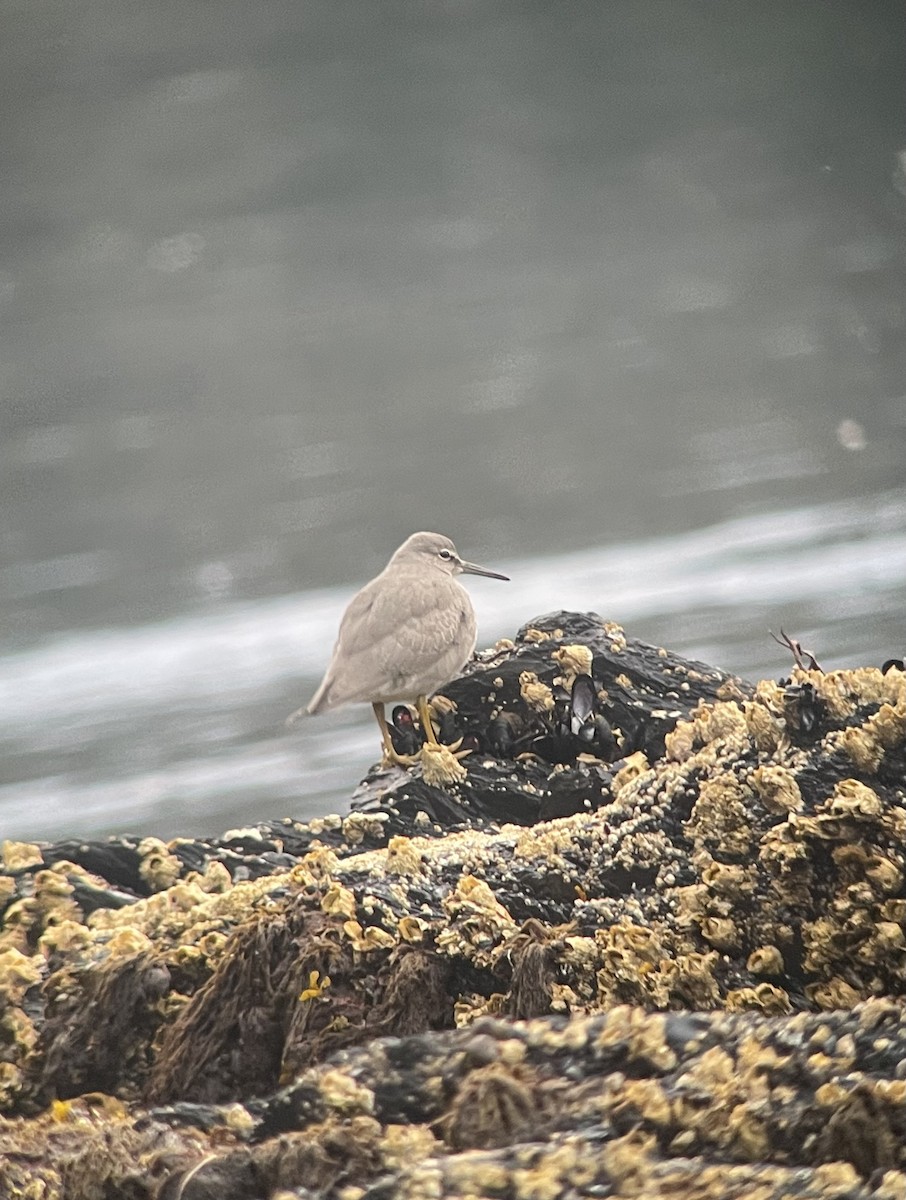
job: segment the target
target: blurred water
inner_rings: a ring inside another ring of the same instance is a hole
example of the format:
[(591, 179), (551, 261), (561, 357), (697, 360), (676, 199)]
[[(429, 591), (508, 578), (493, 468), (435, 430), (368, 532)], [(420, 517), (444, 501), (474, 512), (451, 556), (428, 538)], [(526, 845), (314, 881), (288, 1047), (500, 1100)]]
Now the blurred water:
[(903, 488), (906, 483), (906, 11), (899, 1), (563, 0), (559, 3), (402, 0), (219, 0), (216, 22), (205, 0), (7, 0), (0, 18), (0, 602), (0, 836), (105, 829), (209, 831), (265, 813), (310, 813), (338, 803), (375, 750), (366, 714), (339, 713), (286, 734), (281, 720), (305, 699), (326, 658), (344, 600), (412, 529), (433, 527), (453, 536), (466, 556), (508, 569), (513, 586), (473, 585), (485, 641), (552, 607), (593, 607), (626, 622), (630, 632), (750, 675), (787, 666), (764, 632), (783, 623), (827, 661), (880, 661), (904, 648)]

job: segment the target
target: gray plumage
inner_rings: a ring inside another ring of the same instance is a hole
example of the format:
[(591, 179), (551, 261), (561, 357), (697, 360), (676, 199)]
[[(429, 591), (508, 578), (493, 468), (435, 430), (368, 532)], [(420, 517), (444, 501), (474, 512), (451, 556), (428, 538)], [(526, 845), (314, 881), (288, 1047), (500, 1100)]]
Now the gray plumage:
[(418, 532), (409, 537), (394, 554), (385, 568), (352, 599), (342, 618), (332, 660), (320, 685), (306, 711), (313, 715), (348, 703), (370, 701), (375, 705), (429, 696), (457, 675), (472, 654), (476, 639), (476, 621), (469, 595), (454, 577), (462, 573), (508, 578), (461, 559), (450, 539), (436, 533)]

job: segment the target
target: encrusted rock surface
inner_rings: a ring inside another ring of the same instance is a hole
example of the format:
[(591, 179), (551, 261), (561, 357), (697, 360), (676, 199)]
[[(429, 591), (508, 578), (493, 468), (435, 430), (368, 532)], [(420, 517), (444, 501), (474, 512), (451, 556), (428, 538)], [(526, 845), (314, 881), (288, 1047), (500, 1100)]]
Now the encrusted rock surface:
[[(634, 642), (592, 615), (557, 614), (530, 624), (448, 688), (447, 731), (474, 739), (466, 780), (445, 789), (426, 785), (415, 770), (367, 777), (359, 811), (302, 825), (287, 820), (203, 842), (125, 839), (44, 847), (5, 843), (0, 898), (0, 1196), (84, 1200), (114, 1196), (176, 1198), (501, 1196), (840, 1197), (906, 1198), (906, 675), (899, 670), (794, 671), (789, 682), (752, 685)], [(599, 700), (581, 735), (562, 707), (572, 681), (590, 670)]]

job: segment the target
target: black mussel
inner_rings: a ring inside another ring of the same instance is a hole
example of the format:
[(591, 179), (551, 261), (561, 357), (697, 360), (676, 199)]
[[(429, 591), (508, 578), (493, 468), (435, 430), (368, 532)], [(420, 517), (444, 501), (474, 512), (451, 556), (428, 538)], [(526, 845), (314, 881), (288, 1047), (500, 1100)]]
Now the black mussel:
[(546, 720), (544, 732), (532, 740), (531, 750), (550, 763), (567, 764), (574, 763), (578, 754), (585, 753), (604, 757), (615, 748), (615, 741), (606, 720), (596, 711), (597, 693), (593, 679), (588, 675), (578, 675), (569, 690), (559, 687), (554, 690), (554, 707)]
[(438, 740), (443, 744), (449, 745), (456, 741), (460, 735), (455, 708), (450, 708), (439, 714), (435, 711), (432, 715), (435, 726), (439, 726), (437, 733)]
[(591, 675), (584, 674), (576, 677), (573, 685), (570, 724), (571, 731), (576, 738), (585, 745), (588, 752), (608, 761), (612, 760), (617, 748), (615, 736), (606, 718), (596, 710), (598, 702), (597, 692)]
[(421, 745), (421, 739), (418, 731), (415, 726), (411, 711), (404, 705), (397, 705), (392, 710), (389, 730), (394, 749), (399, 755), (414, 755), (418, 753)]
[(489, 722), (487, 734), (488, 746), (489, 751), (499, 758), (513, 758), (521, 749), (520, 743), (523, 730), (523, 723), (520, 717), (515, 713), (502, 710)]
[(595, 714), (591, 722), (583, 727), (579, 736), (586, 742), (591, 753), (607, 762), (616, 760), (618, 749), (616, 737), (608, 721), (600, 714)]
[(580, 737), (584, 740), (591, 740), (587, 737), (583, 737), (582, 731), (590, 727), (588, 719), (593, 718), (597, 697), (594, 682), (590, 675), (584, 674), (576, 677), (572, 686), (570, 713), (570, 727), (573, 734)]
[(784, 711), (786, 727), (790, 734), (808, 737), (812, 735), (826, 711), (826, 703), (819, 695), (811, 683), (791, 684), (784, 689)]
[(480, 750), (480, 742), (478, 736), (473, 733), (468, 733), (461, 738), (460, 751), (466, 751), (475, 752)]

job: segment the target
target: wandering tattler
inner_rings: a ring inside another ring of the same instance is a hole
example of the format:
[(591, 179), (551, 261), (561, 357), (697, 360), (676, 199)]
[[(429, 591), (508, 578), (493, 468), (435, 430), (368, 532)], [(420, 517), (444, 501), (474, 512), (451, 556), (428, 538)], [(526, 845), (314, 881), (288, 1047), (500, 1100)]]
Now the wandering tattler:
[(465, 573), (505, 580), (509, 578), (461, 559), (451, 539), (436, 533), (420, 532), (412, 534), (396, 551), (383, 571), (356, 593), (343, 615), (329, 668), (306, 710), (311, 715), (350, 703), (370, 701), (381, 730), (384, 764), (397, 763), (408, 765), (416, 760), (395, 753), (384, 714), (384, 703), (415, 699), (426, 740), (421, 756), (426, 775), (430, 772), (438, 782), (465, 774), (453, 755), (459, 743), (449, 748), (438, 743), (428, 711), (427, 698), (457, 675), (472, 654), (476, 640), (476, 619), (469, 596), (454, 576)]

